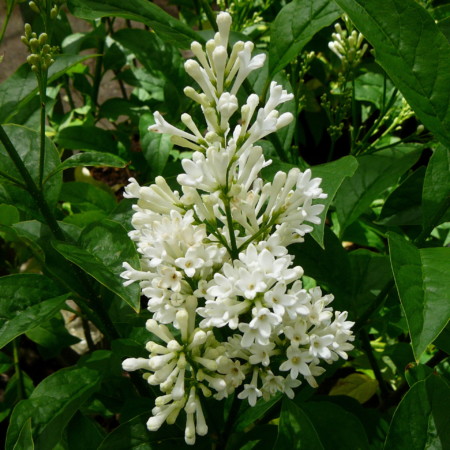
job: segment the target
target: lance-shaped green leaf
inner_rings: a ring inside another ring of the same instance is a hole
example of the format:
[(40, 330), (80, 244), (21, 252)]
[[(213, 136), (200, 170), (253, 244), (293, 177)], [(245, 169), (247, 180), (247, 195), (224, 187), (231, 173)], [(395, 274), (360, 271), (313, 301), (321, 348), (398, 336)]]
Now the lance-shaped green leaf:
[(124, 270), (122, 266), (123, 262), (128, 262), (133, 268), (139, 268), (139, 258), (135, 246), (129, 238), (125, 229), (118, 223), (109, 220), (105, 220), (100, 223), (95, 223), (85, 228), (80, 237), (77, 245), (60, 242), (53, 242), (55, 249), (72, 262), (77, 265), (114, 293), (120, 297), (138, 312), (139, 308), (140, 292), (139, 286), (135, 283), (125, 288), (120, 273)]
[(401, 175), (407, 171), (417, 160), (422, 150), (421, 147), (413, 145), (399, 145), (398, 147), (382, 150), (370, 155), (362, 155), (357, 158), (359, 165), (352, 177), (345, 179), (337, 193), (334, 201), (342, 235), (346, 227), (356, 220), (370, 205), (373, 201), (389, 187), (396, 183)]
[(428, 378), (413, 385), (411, 389), (407, 392), (394, 413), (385, 444), (384, 449), (400, 449), (421, 450), (426, 449), (443, 449), (450, 448), (450, 436), (448, 432), (450, 425), (449, 405), (450, 401), (450, 387), (439, 375), (431, 374)]
[(423, 188), (422, 201), (422, 223), (424, 231), (429, 231), (440, 223), (440, 220), (450, 206), (450, 154), (449, 149), (440, 144), (434, 152), (427, 167)]
[(84, 367), (71, 367), (60, 370), (46, 378), (38, 385), (29, 398), (18, 403), (12, 414), (6, 440), (6, 450), (12, 450), (20, 437), (20, 433), (25, 423), (31, 418), (33, 427), (32, 434), (36, 447), (42, 450), (53, 450), (58, 442), (65, 427), (75, 413), (91, 394), (97, 390), (102, 376), (97, 371)]
[(335, 161), (317, 166), (312, 167), (312, 171), (313, 177), (318, 177), (322, 178), (321, 186), (323, 190), (327, 195), (328, 198), (318, 201), (325, 206), (324, 210), (321, 215), (322, 220), (320, 225), (315, 226), (311, 235), (322, 248), (323, 246), (325, 221), (328, 209), (332, 202), (336, 193), (341, 185), (345, 178), (350, 177), (354, 174), (358, 166), (357, 160), (352, 156), (346, 156)]
[(376, 60), (383, 68), (411, 106), (425, 126), (431, 130), (444, 143), (450, 146), (450, 91), (448, 87), (450, 83), (450, 44), (428, 12), (414, 0), (336, 0), (337, 4), (346, 12), (355, 25), (375, 49)]
[(389, 234), (389, 243), (391, 263), (398, 292), (406, 317), (411, 337), (413, 351), (417, 361), (423, 352), (434, 340), (444, 328), (450, 319), (450, 303), (449, 299), (450, 285), (448, 275), (450, 271), (450, 248), (431, 248), (419, 249), (396, 234)]
[(282, 9), (275, 19), (271, 27), (271, 36), (269, 52), (269, 72), (271, 77), (286, 66), (296, 56), (318, 31), (332, 23), (343, 13), (333, 0), (317, 0), (313, 1), (299, 0), (293, 0)]
[[(19, 154), (21, 159), (37, 185), (39, 180), (40, 134), (35, 131), (25, 127), (11, 124), (4, 126), (5, 131)], [(53, 143), (50, 139), (46, 138), (45, 143), (44, 178), (54, 170), (60, 163), (59, 155)], [(10, 179), (14, 179), (23, 184), (22, 177), (2, 144), (0, 144), (0, 165), (2, 172), (6, 172)], [(44, 184), (44, 194), (49, 204), (55, 204), (58, 199), (62, 183), (62, 176), (54, 176)], [(31, 199), (31, 204), (35, 203), (29, 193), (25, 191), (24, 195)]]
[(81, 152), (71, 156), (55, 168), (47, 177), (48, 178), (61, 171), (71, 168), (82, 166), (107, 167), (124, 168), (127, 164), (124, 160), (117, 156), (112, 154), (94, 151), (90, 151), (88, 152)]
[(168, 14), (158, 6), (145, 0), (128, 0), (124, 2), (121, 0), (110, 0), (106, 1), (92, 0), (71, 0), (67, 1), (70, 12), (75, 16), (83, 19), (92, 20), (103, 17), (120, 17), (141, 22), (147, 25), (170, 42), (173, 42), (187, 49), (193, 40), (204, 42), (204, 40), (188, 26)]
[[(7, 123), (12, 121), (16, 113), (29, 101), (38, 94), (38, 87), (35, 73), (31, 71), (29, 63), (25, 63), (19, 67), (15, 73), (0, 84), (0, 123)], [(96, 55), (55, 55), (55, 63), (50, 66), (49, 70), (48, 79), (49, 83), (60, 77), (72, 67), (77, 64)]]
[(4, 347), (5, 345), (16, 337), (33, 329), (54, 315), (57, 311), (61, 309), (69, 295), (64, 292), (48, 278), (43, 275), (35, 274), (15, 274), (0, 278), (0, 348)]

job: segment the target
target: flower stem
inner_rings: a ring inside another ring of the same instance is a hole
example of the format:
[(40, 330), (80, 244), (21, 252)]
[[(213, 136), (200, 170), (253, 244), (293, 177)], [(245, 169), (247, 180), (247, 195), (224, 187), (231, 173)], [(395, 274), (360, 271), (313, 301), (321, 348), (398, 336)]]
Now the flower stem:
[(40, 99), (40, 145), (39, 168), (39, 181), (38, 186), (42, 189), (44, 173), (45, 159), (45, 146), (46, 138), (45, 140), (46, 114), (46, 98), (47, 76), (47, 69), (38, 75), (38, 83)]
[(218, 29), (214, 15), (214, 13), (210, 5), (207, 0), (200, 0), (201, 5), (203, 9), (204, 10), (210, 24), (214, 31), (217, 33)]
[(368, 334), (365, 330), (360, 330), (360, 338), (361, 336), (363, 350), (364, 350), (377, 380), (383, 397), (386, 397), (389, 393), (386, 383), (383, 377), (377, 361), (374, 355), (373, 351)]
[(25, 398), (26, 397), (25, 392), (22, 369), (21, 371), (19, 360), (19, 350), (18, 339), (20, 338), (17, 338), (13, 340), (13, 356), (15, 373), (17, 377), (17, 387), (18, 399), (21, 400)]
[(232, 259), (237, 259), (238, 255), (238, 250), (236, 242), (236, 238), (234, 232), (233, 223), (230, 205), (228, 196), (224, 201), (225, 205), (225, 209), (230, 240), (231, 248), (231, 255)]

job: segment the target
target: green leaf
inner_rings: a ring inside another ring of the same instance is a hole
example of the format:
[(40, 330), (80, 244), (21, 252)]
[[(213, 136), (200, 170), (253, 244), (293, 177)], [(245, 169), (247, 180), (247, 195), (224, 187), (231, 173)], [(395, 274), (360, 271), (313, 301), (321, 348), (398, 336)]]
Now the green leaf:
[(86, 125), (74, 125), (63, 128), (59, 131), (55, 139), (59, 146), (66, 149), (79, 150), (91, 150), (109, 153), (117, 153), (117, 142), (114, 138), (112, 131), (94, 126)]
[(66, 159), (49, 174), (48, 177), (52, 176), (56, 173), (67, 169), (82, 166), (105, 167), (109, 167), (124, 168), (127, 164), (124, 160), (113, 154), (93, 151), (81, 152), (73, 155)]
[(292, 401), (285, 398), (283, 400), (279, 424), (278, 436), (274, 448), (279, 449), (290, 449), (295, 450), (299, 449), (318, 450), (323, 450), (325, 449), (318, 434), (310, 420), (303, 410)]
[[(15, 73), (0, 84), (0, 123), (7, 123), (13, 121), (16, 113), (38, 93), (37, 83), (35, 74), (28, 63), (25, 63), (19, 67)], [(50, 66), (48, 76), (49, 83), (57, 79), (65, 73), (72, 67), (81, 62), (95, 55), (55, 55), (55, 63)]]
[(440, 376), (432, 374), (428, 378), (413, 385), (403, 398), (396, 410), (392, 419), (384, 448), (388, 450), (393, 449), (408, 449), (412, 450), (435, 449), (443, 449), (450, 448), (450, 436), (448, 432), (450, 425), (450, 416), (447, 411), (450, 403), (450, 388)]
[(301, 403), (300, 407), (311, 422), (325, 449), (341, 450), (356, 449), (369, 449), (369, 443), (364, 429), (357, 416), (349, 412), (335, 404), (325, 400), (323, 401)]
[(203, 39), (189, 27), (168, 14), (159, 7), (144, 0), (129, 0), (125, 3), (121, 0), (108, 0), (107, 2), (95, 0), (70, 0), (67, 2), (70, 11), (75, 16), (83, 19), (92, 20), (102, 17), (120, 17), (144, 23), (154, 30), (166, 40), (184, 48), (188, 48), (193, 39), (203, 43)]
[(164, 426), (159, 430), (155, 432), (150, 432), (147, 428), (146, 423), (151, 415), (151, 410), (135, 417), (129, 421), (122, 424), (105, 437), (98, 450), (151, 450), (155, 448), (161, 449), (188, 448), (181, 434), (181, 430), (177, 429), (174, 430), (174, 427)]
[(20, 375), (20, 381), (16, 371), (9, 379), (6, 388), (3, 392), (2, 398), (2, 402), (0, 402), (0, 422), (4, 420), (10, 416), (10, 414), (17, 403), (24, 397), (26, 398), (30, 396), (34, 389), (33, 381), (23, 370)]
[(390, 194), (386, 200), (381, 211), (379, 219), (377, 223), (390, 226), (409, 225), (420, 225), (422, 218), (422, 209), (421, 205), (422, 199), (422, 190), (425, 174), (425, 167), (421, 167), (414, 172), (393, 191)]
[(450, 289), (450, 284), (448, 276), (450, 272), (450, 248), (431, 248), (419, 249), (396, 234), (390, 233), (389, 238), (389, 244), (392, 267), (399, 295), (406, 317), (411, 337), (413, 351), (416, 359), (419, 360), (420, 356), (445, 327), (450, 318), (450, 302), (448, 296)]
[(97, 449), (104, 438), (104, 433), (96, 422), (79, 412), (77, 412), (67, 426), (66, 431), (68, 447), (68, 450), (85, 450), (90, 448)]
[(384, 255), (363, 249), (349, 252), (349, 258), (352, 276), (351, 280), (345, 280), (344, 283), (349, 283), (351, 287), (351, 294), (349, 298), (350, 302), (348, 307), (354, 314), (353, 318), (359, 318), (373, 303), (377, 296), (393, 276), (390, 266), (388, 257)]
[(113, 39), (133, 53), (142, 64), (147, 71), (160, 77), (170, 80), (173, 84), (182, 88), (187, 84), (187, 76), (184, 68), (183, 59), (178, 49), (160, 39), (156, 34), (146, 30), (140, 29), (121, 29), (113, 35)]
[(335, 297), (333, 304), (333, 308), (340, 311), (348, 310), (352, 307), (351, 287), (353, 279), (349, 256), (336, 236), (327, 226), (324, 235), (324, 249), (309, 235), (305, 236), (305, 242), (290, 247), (290, 251), (295, 257), (295, 264), (303, 267), (306, 276), (310, 277), (316, 280), (319, 284), (332, 293)]
[[(37, 132), (22, 126), (14, 125), (5, 125), (4, 129), (36, 184), (39, 185), (40, 134)], [(46, 138), (45, 143), (44, 178), (53, 171), (56, 166), (60, 164), (60, 160), (59, 155), (54, 145), (50, 139)], [(44, 194), (48, 203), (52, 206), (57, 203), (62, 182), (62, 176), (54, 176), (44, 184)], [(7, 153), (3, 145), (0, 143), (0, 164), (2, 171), (7, 173), (10, 177), (16, 180), (20, 183), (23, 183), (22, 177)], [(35, 202), (27, 191), (25, 194), (32, 199), (32, 204)]]
[(341, 227), (340, 231), (341, 237), (346, 227), (356, 220), (370, 205), (372, 201), (376, 199), (389, 187), (396, 183), (401, 175), (409, 169), (417, 160), (422, 150), (421, 147), (413, 145), (399, 145), (398, 147), (382, 150), (370, 155), (362, 155), (357, 158), (359, 165), (352, 177), (344, 180), (336, 195), (334, 203), (336, 208), (338, 220)]
[(318, 31), (334, 22), (342, 13), (341, 9), (336, 5), (334, 1), (326, 0), (304, 1), (306, 0), (294, 0), (282, 8), (272, 24), (270, 32), (269, 65), (270, 79), (277, 72), (284, 68), (296, 56)]
[(450, 321), (447, 325), (439, 335), (436, 339), (434, 343), (437, 347), (445, 352), (450, 355)]
[(450, 82), (450, 47), (449, 43), (427, 11), (414, 0), (336, 0), (337, 4), (346, 12), (354, 24), (375, 49), (376, 59), (398, 88), (424, 125), (444, 143), (450, 146), (450, 93), (448, 89)]
[(101, 378), (97, 371), (84, 367), (71, 367), (62, 369), (46, 378), (38, 385), (29, 398), (20, 402), (15, 408), (12, 414), (6, 440), (6, 450), (12, 450), (18, 439), (20, 431), (25, 423), (31, 418), (33, 425), (33, 437), (37, 448), (41, 450), (52, 450), (58, 442), (65, 427), (75, 413), (91, 394), (98, 389)]
[(142, 151), (144, 156), (150, 167), (152, 175), (155, 177), (161, 175), (166, 165), (173, 146), (171, 142), (170, 136), (166, 134), (154, 133), (148, 131), (149, 126), (155, 123), (154, 119), (152, 114), (143, 114), (139, 122), (139, 127), (141, 138)]
[(409, 386), (412, 387), (416, 382), (426, 380), (427, 377), (434, 373), (432, 368), (422, 364), (411, 363), (406, 366), (405, 371), (405, 378)]
[[(391, 98), (395, 88), (390, 80), (383, 74), (372, 72), (368, 72), (358, 76), (355, 80), (355, 99), (361, 101), (369, 102), (375, 105), (380, 111), (385, 100)], [(386, 92), (384, 92), (384, 84), (386, 81)]]
[(334, 386), (330, 389), (329, 394), (331, 396), (339, 396), (341, 395), (353, 398), (362, 404), (368, 401), (377, 392), (379, 385), (377, 380), (376, 380), (363, 373), (355, 372), (343, 378), (339, 378)]
[(11, 205), (4, 204), (0, 204), (0, 224), (2, 225), (6, 225), (8, 226), (18, 222), (20, 219), (19, 211), (18, 210), (15, 206)]
[(358, 166), (357, 160), (352, 156), (346, 156), (335, 161), (317, 166), (311, 168), (313, 177), (318, 177), (322, 178), (321, 186), (323, 190), (327, 195), (327, 199), (321, 199), (320, 203), (325, 205), (324, 211), (321, 216), (322, 220), (320, 225), (316, 226), (311, 234), (314, 239), (323, 247), (323, 241), (325, 222), (327, 212), (338, 190), (345, 178), (353, 176)]
[(34, 450), (35, 446), (33, 440), (31, 422), (31, 416), (23, 425), (16, 443), (13, 448), (13, 450)]
[(423, 211), (422, 218), (423, 230), (430, 230), (439, 224), (442, 217), (450, 206), (450, 151), (440, 144), (435, 150), (431, 158), (427, 168), (423, 187), (422, 206)]
[(140, 264), (138, 255), (134, 245), (121, 225), (109, 220), (105, 220), (100, 223), (94, 223), (83, 230), (77, 245), (53, 241), (54, 248), (70, 261), (77, 265), (110, 290), (119, 296), (138, 312), (140, 307), (140, 290), (139, 285), (135, 283), (127, 287), (123, 286), (123, 279), (119, 276), (123, 271), (122, 263), (126, 261), (134, 268), (139, 268)]
[(61, 289), (45, 276), (36, 274), (15, 274), (0, 278), (0, 348), (4, 347), (5, 345), (19, 335), (35, 328), (55, 314), (63, 306), (65, 301), (69, 297)]
[(73, 212), (99, 210), (109, 214), (117, 205), (115, 198), (112, 194), (89, 183), (79, 182), (68, 182), (63, 184), (59, 200), (71, 203)]
[(63, 348), (79, 343), (80, 339), (70, 334), (66, 328), (62, 315), (58, 314), (41, 324), (37, 327), (27, 332), (26, 336), (38, 345), (39, 352), (44, 359), (54, 358), (58, 356)]
[(249, 407), (243, 403), (240, 409), (238, 416), (235, 421), (234, 426), (234, 430), (237, 432), (243, 431), (249, 426), (254, 423), (263, 416), (281, 399), (281, 395), (277, 395), (266, 401), (262, 399), (258, 401), (254, 407)]

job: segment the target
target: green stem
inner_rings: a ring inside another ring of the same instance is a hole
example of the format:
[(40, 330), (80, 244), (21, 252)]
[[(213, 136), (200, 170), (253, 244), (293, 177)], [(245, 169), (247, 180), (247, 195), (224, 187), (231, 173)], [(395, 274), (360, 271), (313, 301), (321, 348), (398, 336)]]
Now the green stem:
[(359, 331), (362, 327), (366, 325), (371, 316), (380, 308), (386, 299), (390, 291), (394, 286), (394, 282), (393, 278), (388, 281), (384, 287), (380, 292), (372, 303), (370, 307), (358, 318), (354, 328), (354, 332)]
[(70, 107), (71, 110), (74, 110), (76, 108), (72, 95), (70, 87), (70, 79), (68, 75), (64, 75), (64, 87), (66, 92)]
[(19, 400), (26, 398), (25, 390), (24, 385), (23, 375), (19, 362), (19, 352), (18, 339), (20, 338), (17, 338), (13, 340), (13, 356), (15, 373), (17, 377), (17, 381), (18, 397)]
[(377, 380), (383, 397), (386, 397), (389, 393), (386, 383), (383, 377), (377, 361), (374, 355), (373, 351), (368, 334), (365, 330), (360, 330), (360, 338), (361, 336), (363, 350), (364, 350)]
[(372, 135), (375, 132), (385, 119), (387, 114), (394, 103), (398, 91), (396, 88), (393, 92), (385, 110), (380, 111), (380, 115), (360, 142), (358, 146), (355, 145), (355, 155), (362, 153), (365, 149), (364, 145), (365, 146)]
[(92, 353), (95, 349), (95, 345), (93, 341), (90, 328), (89, 323), (87, 319), (83, 317), (81, 317), (82, 324), (84, 335), (89, 349)]
[(226, 215), (231, 247), (231, 252), (230, 256), (235, 260), (238, 256), (238, 252), (235, 235), (234, 232), (233, 223), (230, 205), (228, 196), (224, 199)]
[(357, 107), (357, 103), (355, 99), (355, 81), (356, 80), (352, 79), (352, 97), (351, 102), (352, 118), (351, 141), (351, 154), (353, 153), (353, 149), (356, 143), (357, 136), (359, 135), (360, 125), (360, 115), (358, 114)]
[(253, 241), (258, 238), (272, 228), (275, 223), (277, 217), (273, 217), (270, 221), (266, 226), (262, 226), (256, 233), (249, 238), (237, 249), (238, 253), (242, 251)]
[(0, 43), (2, 42), (8, 25), (10, 18), (12, 14), (15, 3), (14, 1), (9, 4), (10, 8), (7, 10), (5, 19), (4, 20), (1, 31), (0, 32)]
[(45, 146), (46, 138), (45, 134), (46, 120), (46, 98), (47, 76), (47, 69), (41, 73), (42, 74), (37, 75), (38, 79), (38, 83), (40, 99), (40, 146), (39, 169), (39, 187), (42, 189), (44, 173), (45, 157)]
[(211, 26), (216, 33), (218, 29), (216, 21), (213, 10), (212, 10), (210, 5), (207, 0), (200, 0), (201, 5), (206, 14), (206, 15)]
[(94, 105), (98, 106), (98, 97), (101, 79), (102, 77), (103, 59), (103, 55), (105, 44), (105, 40), (101, 39), (99, 43), (98, 49), (99, 57), (97, 58), (95, 68), (92, 94), (92, 98)]

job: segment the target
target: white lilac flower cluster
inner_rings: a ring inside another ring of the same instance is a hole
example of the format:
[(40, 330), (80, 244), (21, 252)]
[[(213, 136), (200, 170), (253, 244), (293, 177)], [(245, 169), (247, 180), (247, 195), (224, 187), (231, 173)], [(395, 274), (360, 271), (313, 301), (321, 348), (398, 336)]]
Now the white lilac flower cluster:
[(237, 91), (249, 73), (263, 65), (266, 55), (251, 56), (254, 45), (250, 42), (237, 42), (229, 53), (227, 49), (231, 19), (228, 13), (220, 13), (217, 18), (218, 32), (203, 48), (195, 41), (191, 48), (198, 61), (188, 60), (185, 65), (187, 71), (197, 83), (201, 92), (186, 86), (185, 93), (200, 105), (206, 120), (206, 132), (201, 134), (190, 115), (184, 113), (181, 118), (188, 131), (183, 131), (167, 123), (157, 111), (154, 115), (156, 124), (149, 127), (151, 131), (170, 134), (175, 143), (194, 150), (192, 158), (182, 160), (184, 173), (177, 177), (182, 193), (171, 190), (164, 178), (158, 177), (153, 185), (143, 188), (133, 178), (126, 189), (125, 197), (138, 199), (132, 222), (135, 229), (129, 233), (141, 255), (141, 266), (139, 270), (125, 263), (122, 275), (128, 285), (138, 280), (153, 317), (146, 324), (147, 330), (160, 340), (147, 343), (148, 358), (129, 358), (122, 363), (126, 371), (143, 369), (148, 383), (158, 386), (161, 391), (147, 425), (150, 430), (157, 430), (163, 422), (174, 423), (182, 409), (186, 415), (185, 441), (193, 445), (196, 435), (205, 435), (208, 431), (200, 398), (213, 396), (217, 401), (235, 393), (239, 399), (247, 399), (252, 407), (260, 397), (267, 399), (279, 392), (294, 397), (293, 389), (305, 379), (311, 386), (316, 386), (315, 377), (323, 373), (321, 362), (331, 363), (353, 348), (352, 322), (346, 321), (347, 312), (334, 312), (330, 306), (334, 296), (322, 294), (320, 288), (305, 290), (302, 283), (303, 268), (293, 265), (293, 259), (286, 247), (291, 243), (303, 241), (303, 236), (313, 230), (311, 224), (319, 224), (323, 206), (312, 202), (325, 197), (318, 178), (311, 179), (311, 172), (292, 169), (288, 173), (278, 172), (272, 182), (263, 182), (258, 173), (271, 162), (265, 160), (261, 147), (254, 145), (258, 140), (288, 124), (293, 118), (290, 113), (279, 114), (276, 107), (294, 97), (273, 81), (267, 102), (258, 109), (259, 97), (252, 93), (240, 110), (240, 119), (229, 123), (239, 108)]

